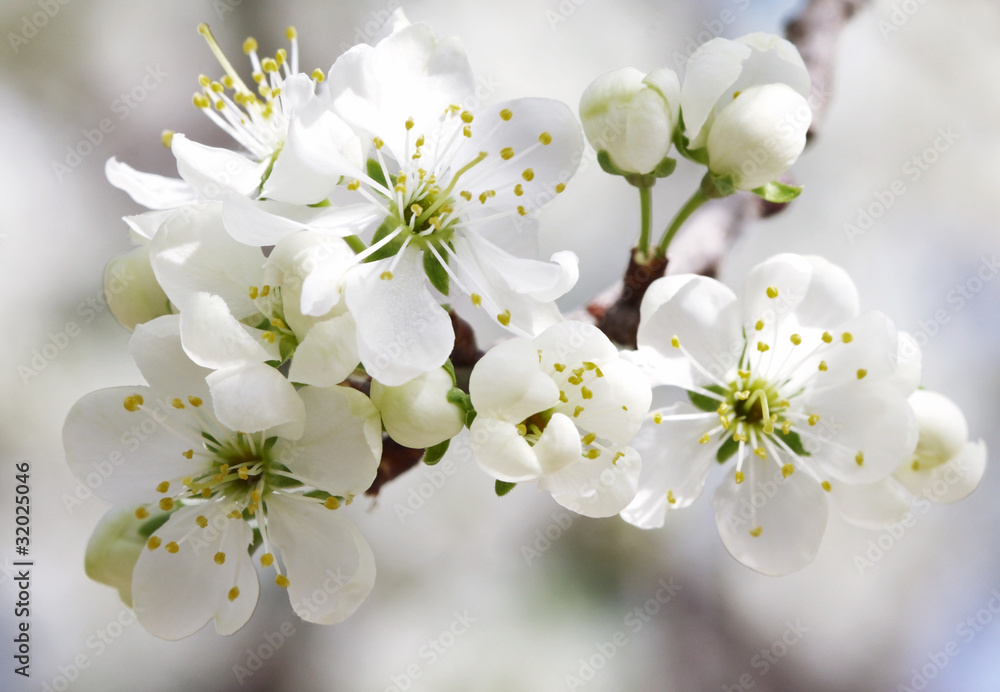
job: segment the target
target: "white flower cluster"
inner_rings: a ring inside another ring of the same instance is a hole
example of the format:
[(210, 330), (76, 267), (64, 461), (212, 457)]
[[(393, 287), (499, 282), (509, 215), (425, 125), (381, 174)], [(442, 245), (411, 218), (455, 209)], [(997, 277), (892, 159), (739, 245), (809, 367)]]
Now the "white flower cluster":
[[(151, 211), (126, 218), (137, 248), (109, 263), (109, 277), (125, 266), (142, 279), (108, 295), (113, 315), (132, 332), (130, 351), (147, 384), (94, 391), (72, 407), (63, 429), (67, 460), (79, 476), (110, 459), (116, 469), (94, 493), (115, 505), (98, 526), (87, 550), (87, 574), (116, 587), (150, 632), (171, 640), (191, 635), (213, 619), (220, 634), (236, 632), (253, 614), (259, 591), (256, 562), (286, 588), (296, 614), (313, 623), (339, 623), (360, 605), (374, 585), (375, 557), (342, 508), (373, 487), (390, 446), (424, 450), (424, 462), (435, 463), (465, 427), (477, 462), (503, 494), (531, 480), (563, 506), (590, 517), (620, 516), (641, 528), (663, 525), (667, 511), (691, 504), (716, 466), (735, 466), (714, 495), (720, 533), (732, 555), (755, 570), (779, 575), (801, 567), (815, 556), (830, 505), (865, 526), (894, 520), (912, 492), (951, 502), (973, 490), (984, 470), (985, 446), (970, 442), (962, 413), (948, 400), (920, 389), (915, 345), (880, 313), (858, 314), (856, 291), (843, 271), (818, 258), (780, 255), (752, 270), (742, 300), (713, 278), (674, 275), (652, 283), (642, 302), (637, 351), (621, 351), (597, 326), (565, 319), (555, 303), (578, 279), (576, 255), (560, 251), (544, 262), (532, 253), (537, 211), (563, 191), (584, 152), (580, 123), (565, 104), (537, 97), (479, 107), (473, 74), (461, 46), (396, 13), (382, 36), (343, 53), (328, 71), (299, 72), (296, 32), (288, 29), (289, 48), (262, 59), (252, 38), (242, 45), (252, 65), (252, 81), (244, 82), (206, 26), (199, 27), (226, 73), (217, 81), (203, 75), (193, 103), (236, 141), (242, 151), (209, 147), (167, 131), (162, 139), (176, 159), (179, 180), (143, 173), (111, 158), (106, 176)], [(712, 40), (691, 57), (684, 86), (671, 70), (621, 70), (601, 77), (583, 94), (582, 125), (605, 167), (644, 189), (673, 170), (670, 146), (710, 171), (700, 193), (706, 199), (742, 189), (785, 202), (798, 190), (775, 183), (802, 151), (808, 126), (808, 74), (793, 46), (773, 36), (757, 34), (734, 41)], [(482, 355), (456, 311), (494, 323), (511, 337)], [(688, 396), (650, 413), (654, 385)], [(451, 359), (462, 351), (464, 372)]]

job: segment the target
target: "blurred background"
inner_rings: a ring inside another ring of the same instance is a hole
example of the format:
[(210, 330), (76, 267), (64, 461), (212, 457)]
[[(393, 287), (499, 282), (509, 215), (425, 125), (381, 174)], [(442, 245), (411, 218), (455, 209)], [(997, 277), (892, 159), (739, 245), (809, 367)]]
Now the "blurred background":
[[(5, 690), (71, 690), (522, 691), (880, 690), (996, 691), (1000, 680), (1000, 540), (994, 468), (971, 499), (953, 506), (916, 509), (912, 525), (892, 535), (852, 529), (833, 516), (816, 563), (785, 579), (762, 577), (732, 561), (719, 541), (707, 496), (658, 531), (644, 532), (619, 521), (570, 517), (547, 496), (526, 486), (500, 500), (460, 443), (437, 472), (420, 467), (385, 487), (377, 501), (360, 500), (347, 510), (374, 549), (380, 574), (362, 609), (341, 625), (320, 628), (295, 618), (284, 591), (265, 578), (258, 610), (245, 628), (230, 638), (218, 637), (211, 626), (181, 643), (159, 641), (136, 625), (113, 591), (84, 577), (83, 558), (87, 537), (106, 508), (66, 469), (60, 438), (61, 423), (72, 403), (90, 390), (140, 381), (126, 351), (127, 337), (102, 303), (102, 267), (130, 245), (121, 217), (141, 209), (103, 179), (104, 160), (114, 155), (141, 170), (174, 175), (172, 156), (158, 142), (166, 127), (220, 147), (232, 144), (190, 104), (198, 73), (220, 71), (195, 26), (205, 20), (240, 70), (242, 39), (253, 34), (266, 54), (283, 45), (286, 24), (299, 27), (302, 69), (328, 68), (338, 53), (377, 32), (398, 0), (306, 1), (187, 0), (168, 4), (119, 0), (5, 0), (0, 7), (0, 200), (0, 308), (9, 332), (0, 342), (0, 450), (0, 686)], [(793, 170), (806, 192), (784, 214), (754, 224), (723, 261), (720, 278), (736, 286), (753, 264), (779, 251), (819, 253), (846, 267), (859, 286), (864, 308), (881, 307), (924, 345), (924, 385), (951, 396), (966, 411), (972, 435), (999, 451), (1000, 281), (991, 265), (1000, 251), (1000, 8), (994, 0), (878, 0), (856, 16), (841, 38), (837, 78), (825, 130)], [(405, 0), (408, 16), (464, 41), (486, 100), (549, 95), (573, 106), (594, 76), (622, 66), (680, 68), (695, 46), (714, 36), (779, 30), (801, 4), (787, 0), (510, 0), (506, 2)], [(543, 252), (569, 248), (580, 254), (582, 281), (562, 306), (571, 309), (621, 276), (639, 222), (635, 190), (589, 164), (543, 216)], [(32, 507), (31, 678), (14, 676), (13, 463), (30, 461)], [(697, 173), (682, 164), (677, 174), (656, 188), (655, 225), (661, 229), (697, 183)]]

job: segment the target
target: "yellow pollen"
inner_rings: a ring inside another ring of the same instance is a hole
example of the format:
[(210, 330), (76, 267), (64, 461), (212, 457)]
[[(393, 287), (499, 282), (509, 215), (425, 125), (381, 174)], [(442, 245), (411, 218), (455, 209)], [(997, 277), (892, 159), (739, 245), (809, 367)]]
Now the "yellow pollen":
[(734, 397), (738, 400), (744, 401), (748, 399), (750, 395), (750, 390), (739, 391), (734, 393)]
[(832, 487), (829, 481), (824, 481), (821, 483), (821, 487), (827, 492), (831, 492), (832, 488)]
[(179, 545), (175, 542), (171, 541), (164, 546), (166, 551), (172, 554), (176, 554), (179, 550)]
[(360, 187), (360, 180), (355, 179), (348, 183), (347, 188), (352, 191), (357, 191)]
[(502, 313), (497, 315), (497, 319), (499, 323), (506, 327), (510, 325), (511, 319), (511, 314), (509, 310), (506, 310)]
[(167, 497), (161, 499), (158, 504), (160, 508), (164, 511), (169, 511), (174, 507), (174, 502), (172, 498)]
[(514, 192), (516, 196), (522, 196), (523, 194), (523, 186), (519, 183), (514, 187)]
[(810, 426), (815, 426), (818, 421), (820, 420), (820, 416), (817, 414), (811, 414), (808, 419), (808, 422)]
[(149, 550), (156, 550), (161, 544), (161, 539), (157, 536), (154, 535), (149, 538), (147, 542), (147, 546)]
[(773, 299), (777, 298), (779, 294), (778, 288), (774, 286), (771, 286), (766, 289), (766, 294), (768, 298)]
[(283, 588), (287, 588), (290, 583), (287, 577), (286, 578), (284, 575), (278, 574), (274, 582), (279, 586)]
[(574, 410), (573, 416), (574, 418), (579, 417), (580, 414), (585, 410), (584, 407), (580, 406), (576, 406)]
[(157, 485), (156, 490), (160, 493), (164, 493), (168, 492), (170, 485), (169, 481), (163, 481)]
[(794, 466), (790, 463), (785, 463), (781, 468), (782, 477), (786, 478), (793, 474), (795, 470)]
[(769, 345), (763, 342), (758, 342), (757, 345), (757, 350), (763, 353), (769, 350)]
[(566, 367), (566, 365), (561, 363), (556, 363), (552, 366), (557, 372), (561, 372), (565, 371)]
[(195, 94), (192, 99), (193, 104), (200, 109), (204, 109), (209, 107), (211, 102), (205, 95), (201, 94)]
[(818, 366), (818, 370), (824, 372), (828, 370), (828, 367), (826, 362), (825, 361), (821, 361)]
[(833, 336), (828, 332), (824, 332), (821, 338), (826, 343), (831, 343), (833, 339)]
[(751, 377), (751, 371), (747, 370), (743, 370), (741, 369), (739, 370), (738, 371), (738, 376), (742, 379), (747, 379)]
[(176, 409), (181, 409), (185, 408), (184, 404), (181, 399), (175, 397), (172, 401), (172, 406)]
[(764, 447), (759, 447), (754, 450), (754, 454), (755, 454), (762, 459), (767, 459), (767, 453)]
[(252, 52), (257, 50), (258, 46), (256, 39), (252, 37), (248, 37), (243, 43), (242, 47), (244, 54), (248, 55)]
[(855, 457), (855, 461), (856, 463), (859, 467), (863, 465), (864, 463), (864, 456), (862, 451), (859, 451)]
[(737, 432), (733, 434), (732, 439), (737, 442), (747, 442), (747, 436), (743, 433)]
[(529, 182), (533, 180), (534, 176), (533, 169), (529, 168), (522, 171), (522, 177), (525, 181)]
[(560, 402), (564, 403), (568, 403), (568, 398), (564, 391), (560, 390), (559, 397)]
[(583, 456), (589, 459), (593, 460), (598, 458), (601, 454), (600, 450), (596, 449), (589, 449)]
[(211, 79), (207, 75), (201, 74), (198, 78), (199, 85), (204, 88), (210, 87), (211, 83)]
[(196, 408), (201, 406), (203, 404), (203, 400), (201, 398), (193, 396), (189, 396), (188, 401), (192, 406)]
[(759, 537), (762, 533), (762, 526), (758, 526), (749, 531), (750, 535), (754, 537)]
[(207, 498), (206, 499), (211, 497), (212, 493), (211, 489), (207, 487), (206, 487), (201, 490), (201, 494), (203, 498)]
[(387, 270), (387, 271), (382, 272), (380, 275), (380, 279), (383, 280), (392, 280), (394, 276), (392, 272)]
[(228, 595), (228, 601), (234, 601), (238, 597), (240, 592), (238, 587), (234, 586), (229, 590)]
[(525, 207), (523, 206), (518, 206), (517, 209), (519, 215), (524, 216), (528, 213)]
[(850, 343), (852, 342), (854, 337), (853, 336), (850, 332), (844, 332), (841, 336), (842, 342), (846, 344), (846, 343)]
[(562, 193), (565, 189), (566, 186), (565, 183), (559, 183), (555, 186), (555, 190), (557, 194)]
[(612, 463), (613, 465), (617, 465), (617, 461), (621, 458), (625, 456), (623, 452), (617, 452), (615, 456), (613, 458)]
[(667, 500), (669, 504), (674, 504), (676, 503), (676, 499), (672, 491), (668, 489), (667, 494)]
[(412, 117), (411, 117), (406, 120), (405, 124), (405, 128), (407, 131), (411, 130), (414, 126), (414, 121)]
[(800, 345), (802, 340), (800, 335), (798, 334), (792, 334), (790, 338), (791, 342), (795, 345)]
[(260, 562), (263, 567), (269, 567), (274, 561), (274, 555), (269, 552), (262, 555), (260, 559)]
[(261, 61), (261, 66), (264, 72), (269, 73), (273, 73), (277, 72), (279, 67), (276, 60), (272, 58), (266, 58)]
[(473, 114), (468, 111), (463, 111), (460, 116), (462, 121), (467, 124), (472, 122), (474, 118)]
[(500, 154), (501, 158), (505, 160), (509, 160), (513, 157), (515, 153), (512, 147), (506, 147), (500, 150)]
[(521, 423), (516, 426), (517, 432), (518, 430), (519, 435), (524, 436), (528, 433), (527, 428), (525, 424)]
[(755, 325), (755, 329), (758, 331), (764, 330), (765, 324), (763, 320), (758, 320)]
[(912, 471), (916, 471), (920, 470), (920, 466), (919, 461), (915, 460), (914, 460), (911, 465)]
[(139, 399), (136, 395), (130, 395), (124, 399), (123, 404), (124, 408), (130, 412), (136, 412), (138, 409), (141, 403)]
[(502, 109), (499, 114), (502, 120), (507, 121), (511, 120), (513, 113), (508, 109)]
[(699, 444), (708, 444), (710, 441), (710, 437), (707, 432), (703, 434), (701, 438), (699, 438)]
[(333, 510), (340, 508), (340, 502), (335, 496), (329, 496), (324, 502), (324, 506), (326, 509)]
[(374, 137), (372, 141), (375, 147), (380, 150), (384, 145), (384, 141), (380, 138), (378, 137)]
[(663, 420), (663, 416), (660, 412), (656, 412), (653, 416), (652, 418), (655, 424), (661, 424)]
[(237, 471), (238, 475), (241, 480), (247, 480), (249, 477), (248, 466), (241, 466)]
[(551, 144), (552, 140), (552, 135), (548, 132), (542, 132), (539, 136), (539, 142), (543, 145), (547, 146), (547, 145)]
[(242, 519), (242, 515), (240, 511), (238, 510), (234, 510), (228, 514), (227, 517), (234, 520), (238, 520)]
[(319, 83), (325, 81), (325, 76), (322, 70), (316, 67), (311, 74), (312, 78)]
[(593, 398), (593, 393), (588, 387), (584, 386), (581, 389), (581, 395), (583, 399), (589, 399)]
[(224, 552), (217, 552), (214, 557), (214, 561), (219, 565), (223, 565), (226, 559), (226, 556)]
[(472, 293), (470, 297), (473, 305), (478, 308), (481, 307), (482, 301), (482, 297), (476, 293)]
[(140, 507), (135, 510), (135, 517), (138, 519), (145, 519), (149, 517), (149, 511), (144, 507)]
[(792, 426), (792, 422), (787, 420), (782, 423), (781, 429), (783, 434), (788, 435), (791, 430)]
[(467, 201), (471, 201), (472, 197), (472, 193), (468, 191), (461, 191), (459, 195)]
[(164, 130), (161, 134), (161, 141), (164, 147), (169, 149), (171, 147), (174, 134), (174, 131), (168, 130)]
[(860, 380), (864, 378), (867, 374), (867, 370), (865, 369), (858, 369), (856, 375), (857, 373), (857, 379)]
[(744, 482), (745, 478), (744, 474), (740, 471), (736, 471), (734, 477), (736, 484), (741, 484)]
[(195, 520), (197, 525), (201, 528), (205, 528), (208, 526), (208, 522), (207, 518), (203, 515), (198, 515)]
[(671, 347), (679, 349), (680, 347), (680, 341), (678, 336), (676, 335), (675, 335), (671, 337)]
[(270, 343), (275, 343), (275, 338), (274, 333), (269, 331), (261, 332), (261, 338), (266, 341)]
[(250, 286), (248, 293), (249, 296), (252, 300), (257, 298), (259, 294), (259, 289), (255, 286)]
[(588, 445), (592, 444), (596, 438), (595, 434), (591, 432), (584, 436), (581, 440), (583, 444)]
[(472, 137), (471, 125), (465, 125), (463, 128), (463, 136), (470, 138)]

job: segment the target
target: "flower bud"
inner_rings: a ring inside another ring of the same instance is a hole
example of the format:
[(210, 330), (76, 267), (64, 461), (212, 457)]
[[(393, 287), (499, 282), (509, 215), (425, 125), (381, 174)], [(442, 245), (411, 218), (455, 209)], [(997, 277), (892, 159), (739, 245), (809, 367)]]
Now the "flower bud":
[(667, 155), (671, 145), (673, 131), (678, 117), (680, 91), (679, 80), (675, 72), (667, 68), (660, 68), (645, 75), (634, 67), (626, 67), (600, 76), (589, 85), (582, 95), (579, 110), (585, 134), (595, 150), (607, 152), (614, 166), (626, 173), (647, 174), (653, 172)]
[(783, 83), (752, 87), (736, 94), (730, 103), (719, 112), (708, 135), (707, 146), (710, 170), (717, 175), (730, 177), (737, 189), (751, 190), (777, 179), (791, 167), (804, 149), (811, 116), (808, 104), (802, 96)]
[(463, 427), (464, 417), (462, 409), (447, 400), (447, 396), (453, 385), (451, 377), (444, 369), (438, 368), (421, 375), (400, 386), (386, 386), (375, 380), (371, 384), (371, 399), (380, 412), (384, 426), (392, 439), (404, 446), (417, 449), (431, 447), (457, 435)]
[(135, 565), (146, 543), (146, 538), (138, 531), (144, 521), (137, 518), (133, 510), (121, 507), (112, 507), (100, 520), (87, 544), (85, 555), (85, 572), (90, 579), (116, 588), (121, 599), (127, 606), (132, 607), (132, 576)]
[(908, 402), (915, 414), (919, 425), (919, 440), (914, 454), (921, 468), (928, 469), (945, 463), (959, 451), (968, 439), (968, 427), (964, 415), (959, 407), (948, 398), (936, 392), (925, 390), (917, 390), (909, 397)]
[(104, 277), (104, 293), (110, 311), (117, 321), (131, 331), (138, 325), (163, 315), (171, 314), (169, 300), (157, 281), (151, 266), (148, 245), (142, 245), (111, 260), (106, 267)]

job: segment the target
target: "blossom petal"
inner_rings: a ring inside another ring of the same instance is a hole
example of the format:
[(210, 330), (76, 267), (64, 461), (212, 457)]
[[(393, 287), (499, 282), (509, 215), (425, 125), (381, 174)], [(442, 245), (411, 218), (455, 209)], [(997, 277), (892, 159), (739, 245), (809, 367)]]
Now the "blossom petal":
[(572, 419), (561, 413), (554, 413), (532, 449), (538, 460), (543, 476), (548, 477), (581, 460), (581, 442), (579, 433)]
[(375, 578), (375, 560), (370, 547), (353, 525), (337, 511), (332, 511), (315, 502), (305, 502), (274, 492), (265, 499), (269, 538), (279, 550), (287, 570), (289, 598), (293, 609), (301, 619), (318, 624), (333, 624), (344, 620), (356, 610), (371, 591)]
[(183, 349), (180, 333), (180, 315), (165, 315), (137, 326), (129, 342), (129, 351), (144, 378), (154, 390), (168, 393), (175, 396), (194, 396), (204, 399), (209, 395), (205, 379), (211, 371), (194, 363)]
[(194, 362), (207, 368), (216, 369), (280, 359), (276, 344), (269, 343), (261, 338), (262, 330), (252, 328), (237, 321), (222, 298), (205, 292), (198, 292), (191, 295), (180, 314), (180, 331), (184, 350)]
[(183, 180), (138, 171), (114, 157), (110, 157), (105, 164), (105, 173), (108, 180), (112, 185), (128, 193), (134, 201), (150, 209), (167, 210), (197, 201), (194, 189)]
[[(214, 618), (218, 634), (229, 635), (238, 630), (248, 621), (256, 606), (259, 594), (259, 582), (247, 550), (253, 539), (253, 532), (244, 520), (227, 518), (224, 503), (214, 502), (209, 504), (186, 507), (179, 510), (154, 534), (163, 546), (153, 550), (145, 549), (140, 556), (133, 575), (133, 593), (136, 613), (141, 624), (152, 634), (167, 640), (177, 640), (195, 633)], [(177, 553), (167, 552), (166, 545), (172, 542), (178, 545)], [(208, 523), (203, 529), (196, 521), (196, 516), (204, 516)], [(219, 554), (224, 556), (221, 563), (214, 557)]]
[(542, 470), (537, 456), (513, 423), (497, 419), (481, 413), (476, 418), (470, 427), (471, 446), (476, 462), (482, 470), (491, 476), (505, 482), (516, 483), (535, 480), (541, 476)]
[(296, 348), (289, 372), (289, 379), (294, 382), (324, 387), (331, 387), (343, 381), (354, 371), (360, 360), (358, 352), (355, 321), (352, 315), (344, 314), (315, 324)]
[(753, 53), (749, 46), (722, 38), (715, 38), (704, 43), (690, 55), (686, 64), (684, 81), (681, 88), (681, 111), (687, 136), (691, 139), (690, 146), (695, 149), (703, 146), (707, 133), (704, 126), (708, 123), (718, 102), (737, 80), (743, 68), (743, 62)]
[(583, 456), (555, 473), (548, 474), (539, 481), (539, 487), (549, 491), (557, 502), (568, 509), (588, 517), (609, 517), (621, 512), (635, 496), (641, 470), (640, 454), (628, 447), (623, 447), (619, 452), (615, 448), (607, 450), (594, 460)]
[(534, 414), (551, 408), (559, 402), (559, 389), (555, 382), (540, 369), (538, 361), (538, 349), (529, 340), (513, 339), (499, 344), (486, 353), (477, 363), (470, 377), (469, 391), (479, 413), (514, 423), (519, 423)]
[(287, 236), (305, 229), (336, 231), (338, 235), (343, 236), (359, 233), (381, 217), (382, 213), (377, 206), (365, 203), (333, 208), (329, 207), (313, 208), (272, 201), (255, 201), (240, 196), (230, 195), (223, 202), (222, 217), (225, 228), (233, 238), (244, 244), (262, 246), (274, 245)]
[(936, 503), (947, 504), (963, 499), (973, 492), (979, 485), (985, 472), (987, 457), (987, 448), (983, 439), (976, 442), (966, 442), (958, 452), (947, 462), (926, 470), (914, 470), (911, 465), (903, 465), (893, 475), (912, 493)]
[(806, 473), (794, 473), (785, 478), (774, 463), (749, 454), (743, 463), (744, 482), (736, 483), (731, 476), (716, 490), (713, 501), (718, 529), (724, 545), (733, 557), (746, 566), (764, 574), (776, 576), (785, 575), (803, 568), (814, 559), (825, 531), (828, 516), (827, 495), (818, 483)]
[(269, 429), (273, 434), (289, 439), (296, 439), (302, 434), (305, 418), (305, 408), (302, 400), (291, 383), (274, 368), (262, 362), (215, 371), (206, 378), (212, 395), (214, 412), (219, 421), (231, 430), (250, 433)]
[(911, 504), (909, 495), (901, 485), (890, 477), (871, 483), (860, 484), (846, 483), (839, 483), (832, 487), (830, 494), (834, 507), (853, 525), (872, 530), (883, 530), (904, 520), (911, 511)]
[(197, 193), (200, 198), (209, 200), (220, 199), (229, 191), (244, 195), (252, 193), (260, 186), (262, 178), (270, 164), (269, 160), (256, 162), (241, 154), (230, 150), (206, 146), (192, 141), (181, 134), (175, 134), (172, 139), (171, 150), (177, 160), (178, 173)]

